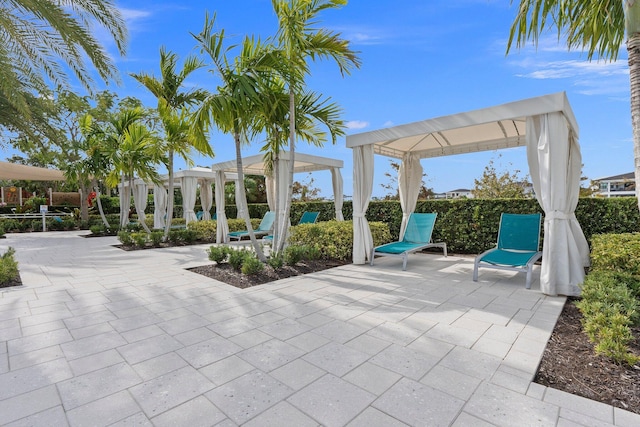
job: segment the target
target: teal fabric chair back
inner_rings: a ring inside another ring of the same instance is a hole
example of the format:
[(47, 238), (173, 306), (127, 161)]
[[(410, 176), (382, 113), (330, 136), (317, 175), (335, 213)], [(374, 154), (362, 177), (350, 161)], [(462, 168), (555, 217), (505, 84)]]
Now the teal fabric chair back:
[(314, 223), (316, 222), (319, 215), (319, 212), (311, 212), (305, 211), (302, 216), (299, 222), (299, 224), (307, 224)]
[(275, 212), (271, 211), (268, 211), (264, 216), (257, 230), (255, 231), (268, 231), (272, 229), (275, 218)]
[(503, 249), (527, 251), (538, 251), (540, 238), (541, 214), (513, 214), (503, 213), (501, 216), (498, 238), (498, 249)]
[(406, 228), (404, 236), (402, 241), (409, 243), (430, 243), (432, 234), (437, 215), (437, 213), (412, 213), (409, 218)]

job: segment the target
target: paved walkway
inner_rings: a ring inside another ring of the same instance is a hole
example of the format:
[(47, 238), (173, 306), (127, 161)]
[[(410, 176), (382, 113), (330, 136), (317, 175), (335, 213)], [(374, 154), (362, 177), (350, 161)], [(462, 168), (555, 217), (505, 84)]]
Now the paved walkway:
[(15, 426), (104, 426), (108, 425), (203, 426), (491, 426), (639, 426), (640, 416), (530, 382), (565, 299), (545, 297), (537, 289), (525, 290), (524, 279), (506, 272), (482, 270), (479, 283), (471, 281), (472, 263), (469, 258), (414, 254), (405, 273), (397, 259), (380, 259), (374, 267), (350, 265), (241, 291), (184, 269), (208, 263), (205, 252), (208, 245), (130, 252), (115, 249), (116, 238), (80, 238), (85, 232), (11, 234), (0, 242), (0, 253), (10, 246), (16, 247), (24, 287), (0, 290), (0, 424)]

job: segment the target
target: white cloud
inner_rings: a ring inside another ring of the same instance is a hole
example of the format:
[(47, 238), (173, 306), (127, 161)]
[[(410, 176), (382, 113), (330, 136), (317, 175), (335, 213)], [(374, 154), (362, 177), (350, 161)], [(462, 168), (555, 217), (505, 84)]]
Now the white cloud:
[(363, 121), (359, 121), (355, 120), (357, 121), (350, 121), (346, 122), (346, 128), (352, 130), (356, 130), (365, 128), (369, 126), (369, 122)]
[(390, 127), (395, 125), (396, 124), (392, 121), (389, 120), (383, 123), (383, 127)]
[(128, 22), (129, 22), (144, 18), (151, 16), (151, 12), (143, 10), (128, 9), (124, 8), (120, 8), (120, 11), (124, 19)]

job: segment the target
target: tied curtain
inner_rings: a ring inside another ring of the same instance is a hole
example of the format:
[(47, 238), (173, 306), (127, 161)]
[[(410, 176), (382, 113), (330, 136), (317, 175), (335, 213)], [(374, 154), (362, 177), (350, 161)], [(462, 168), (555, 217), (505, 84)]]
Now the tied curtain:
[(353, 177), (354, 186), (353, 197), (353, 231), (354, 235), (353, 248), (353, 264), (364, 264), (369, 257), (370, 259), (373, 246), (373, 238), (365, 214), (369, 204), (373, 188), (374, 156), (373, 145), (358, 146), (353, 148), (353, 162), (354, 166)]
[[(147, 206), (148, 188), (146, 183), (134, 183), (134, 190), (133, 194), (135, 207), (136, 206), (143, 215)], [(142, 218), (138, 218), (138, 222), (146, 221), (144, 215)]]
[(124, 228), (128, 225), (129, 221), (129, 212), (131, 205), (131, 197), (130, 188), (128, 183), (124, 183), (119, 186), (120, 218), (120, 226)]
[(217, 170), (215, 173), (215, 194), (216, 216), (216, 243), (228, 243), (228, 237), (229, 229), (225, 211), (225, 193), (224, 189), (226, 180), (225, 172), (221, 170)]
[(213, 197), (212, 182), (209, 180), (203, 180), (200, 189), (200, 197), (202, 208), (203, 214), (201, 219), (204, 221), (211, 220), (211, 216), (210, 211), (212, 207), (213, 201)]
[(280, 158), (276, 169), (278, 174), (275, 178), (275, 195), (274, 199), (276, 203), (276, 220), (274, 226), (274, 238), (273, 243), (275, 248), (277, 248), (281, 240), (287, 238), (288, 233), (288, 229), (290, 225), (290, 219), (285, 217), (285, 209), (287, 201), (290, 176), (290, 169), (292, 166), (290, 161)]
[(332, 168), (331, 170), (334, 199), (335, 212), (337, 221), (344, 221), (343, 212), (342, 213), (344, 195), (343, 186), (343, 179), (339, 168)]
[(403, 157), (402, 162), (398, 171), (398, 189), (400, 202), (403, 214), (400, 229), (399, 240), (403, 239), (409, 217), (411, 213), (415, 210), (422, 180), (423, 169), (418, 156), (407, 152)]
[(168, 194), (166, 189), (163, 186), (155, 184), (154, 187), (154, 229), (164, 229), (166, 225), (166, 215)]
[(562, 113), (556, 112), (526, 118), (526, 129), (527, 155), (532, 181), (537, 200), (545, 213), (544, 226), (544, 238), (540, 286), (543, 294), (574, 296), (581, 295), (578, 285), (582, 283), (585, 275), (584, 268), (589, 265), (589, 248), (585, 237), (575, 216), (575, 210), (578, 202), (581, 168), (581, 157), (577, 137), (570, 128)]
[(197, 177), (183, 177), (182, 180), (182, 187), (181, 187), (183, 199), (183, 207), (184, 213), (183, 215), (187, 224), (193, 221), (198, 221), (194, 211), (196, 198), (197, 186)]

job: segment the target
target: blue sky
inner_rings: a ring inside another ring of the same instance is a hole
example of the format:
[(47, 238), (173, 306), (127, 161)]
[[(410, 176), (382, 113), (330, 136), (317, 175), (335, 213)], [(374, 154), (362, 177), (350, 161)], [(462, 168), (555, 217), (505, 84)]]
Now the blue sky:
[[(481, 108), (525, 98), (566, 91), (579, 125), (585, 176), (591, 179), (633, 171), (633, 148), (629, 101), (628, 69), (624, 45), (616, 63), (587, 62), (585, 54), (568, 51), (554, 34), (545, 35), (537, 49), (531, 46), (505, 55), (509, 31), (515, 12), (509, 1), (479, 0), (351, 0), (345, 8), (328, 11), (321, 16), (322, 25), (342, 34), (360, 54), (362, 67), (343, 79), (334, 63), (327, 61), (313, 64), (307, 86), (327, 96), (342, 106), (350, 134)], [(121, 71), (123, 85), (111, 88), (121, 95), (139, 97), (147, 106), (155, 106), (156, 100), (127, 74), (142, 72), (158, 74), (159, 50), (162, 45), (182, 58), (197, 51), (191, 34), (202, 30), (206, 11), (217, 13), (217, 27), (239, 42), (246, 33), (265, 38), (276, 33), (277, 23), (270, 0), (198, 1), (193, 2), (132, 0), (117, 2), (127, 20), (130, 36), (127, 57), (117, 57), (113, 45), (103, 38)], [(428, 186), (438, 192), (473, 187), (474, 178), (480, 177), (489, 160), (494, 159), (498, 170), (527, 170), (525, 148), (514, 149), (422, 160)], [(335, 146), (329, 144), (321, 149), (298, 145), (300, 152), (342, 159), (345, 195), (352, 195), (352, 154), (341, 137)], [(195, 163), (204, 166), (234, 158), (233, 139), (228, 135), (215, 133), (210, 137), (216, 158), (195, 157)], [(376, 155), (374, 196), (383, 196), (385, 191), (380, 184), (388, 182), (384, 175), (389, 169), (389, 159)], [(189, 80), (190, 84), (215, 91), (217, 80), (204, 70)], [(317, 172), (312, 176), (324, 196), (331, 197), (330, 172)], [(258, 139), (243, 150), (246, 155), (257, 154), (263, 141)], [(307, 181), (307, 175), (296, 175), (297, 180)]]

